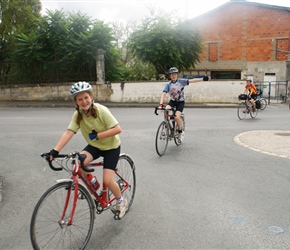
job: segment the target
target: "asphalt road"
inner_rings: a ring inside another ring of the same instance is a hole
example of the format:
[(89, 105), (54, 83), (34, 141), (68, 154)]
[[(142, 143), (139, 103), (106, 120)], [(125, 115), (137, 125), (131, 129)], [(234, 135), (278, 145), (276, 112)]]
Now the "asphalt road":
[[(163, 117), (153, 115), (153, 108), (110, 108), (119, 121), (123, 130), (121, 135), (123, 152), (130, 154), (136, 163), (137, 185), (136, 196), (130, 212), (120, 221), (114, 221), (112, 213), (108, 211), (96, 217), (93, 233), (87, 249), (290, 249), (290, 178), (289, 157), (289, 108), (285, 105), (270, 105), (254, 119), (248, 118), (242, 121), (238, 120), (235, 108), (221, 109), (204, 109), (198, 108), (186, 109), (186, 132), (183, 144), (177, 148), (172, 140), (169, 144), (166, 154), (162, 157), (157, 156), (154, 143), (156, 130)], [(38, 199), (47, 188), (54, 184), (54, 180), (68, 177), (65, 172), (54, 172), (48, 168), (44, 171), (44, 163), (39, 154), (49, 151), (55, 144), (61, 134), (67, 127), (74, 109), (68, 108), (2, 108), (0, 112), (0, 148), (1, 155), (0, 174), (3, 178), (2, 200), (0, 202), (0, 249), (32, 249), (29, 234), (29, 226), (32, 212)], [(85, 142), (79, 132), (62, 152), (66, 152), (83, 149)], [(281, 139), (284, 144), (277, 147)]]

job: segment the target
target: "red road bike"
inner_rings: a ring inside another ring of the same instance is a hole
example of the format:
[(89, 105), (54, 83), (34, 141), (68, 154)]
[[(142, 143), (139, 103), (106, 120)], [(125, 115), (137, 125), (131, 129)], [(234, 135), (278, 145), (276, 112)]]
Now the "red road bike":
[[(59, 155), (52, 161), (49, 160), (49, 154), (45, 153), (40, 155), (47, 160), (49, 165), (52, 170), (57, 171), (65, 170), (70, 174), (70, 178), (57, 180), (55, 185), (48, 189), (41, 197), (36, 205), (32, 215), (30, 227), (30, 237), (34, 249), (84, 249), (88, 243), (92, 233), (95, 218), (95, 214), (100, 214), (109, 208), (114, 214), (114, 219), (119, 220), (119, 211), (115, 210), (116, 201), (114, 196), (108, 189), (104, 183), (101, 188), (97, 191), (86, 177), (80, 170), (80, 168), (87, 172), (94, 172), (93, 167), (102, 166), (104, 162), (93, 162), (84, 167), (83, 163), (86, 156), (74, 151), (73, 153)], [(122, 194), (128, 203), (126, 214), (129, 210), (134, 200), (136, 186), (135, 165), (130, 156), (126, 154), (120, 154), (119, 159), (115, 173), (115, 179), (119, 186)], [(78, 182), (81, 178), (82, 183)]]

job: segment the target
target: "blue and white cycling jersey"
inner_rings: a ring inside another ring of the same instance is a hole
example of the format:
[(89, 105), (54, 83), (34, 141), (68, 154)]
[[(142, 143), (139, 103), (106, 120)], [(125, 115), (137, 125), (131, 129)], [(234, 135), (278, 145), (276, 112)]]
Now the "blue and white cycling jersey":
[(184, 95), (184, 91), (183, 91), (185, 86), (189, 85), (189, 80), (187, 79), (178, 78), (176, 82), (175, 83), (171, 81), (167, 83), (163, 91), (169, 94), (171, 100), (176, 101), (183, 101), (185, 100)]

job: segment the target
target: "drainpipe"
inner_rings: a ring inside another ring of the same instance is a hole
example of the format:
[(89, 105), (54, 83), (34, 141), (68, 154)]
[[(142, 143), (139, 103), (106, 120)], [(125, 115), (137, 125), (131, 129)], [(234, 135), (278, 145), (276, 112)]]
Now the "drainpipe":
[[(288, 85), (289, 87), (288, 83), (290, 79), (290, 33), (289, 31), (288, 42), (288, 59), (286, 63), (286, 85), (287, 83), (286, 92), (288, 89)], [(288, 96), (290, 91), (287, 92), (289, 93), (286, 93), (287, 98), (288, 98)], [(290, 102), (289, 104), (289, 109), (290, 107)], [(287, 99), (285, 100), (287, 103)]]

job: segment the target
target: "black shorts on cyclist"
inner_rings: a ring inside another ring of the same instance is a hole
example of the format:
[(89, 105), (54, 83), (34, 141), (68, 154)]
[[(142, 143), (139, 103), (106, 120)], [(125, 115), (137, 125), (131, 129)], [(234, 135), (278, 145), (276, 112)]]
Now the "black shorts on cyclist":
[(172, 107), (176, 107), (176, 111), (180, 111), (182, 114), (184, 107), (184, 103), (185, 105), (184, 101), (176, 101), (170, 100), (168, 104), (166, 104)]

